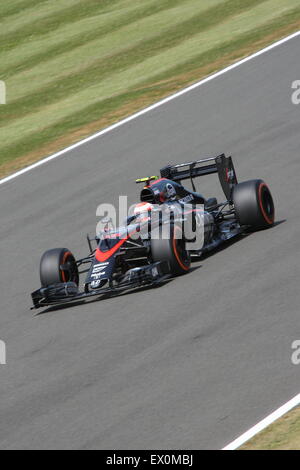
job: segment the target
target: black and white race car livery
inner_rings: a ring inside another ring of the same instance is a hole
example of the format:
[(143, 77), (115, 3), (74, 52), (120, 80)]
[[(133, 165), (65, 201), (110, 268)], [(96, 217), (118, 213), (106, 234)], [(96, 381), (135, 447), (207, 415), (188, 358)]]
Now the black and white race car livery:
[[(32, 293), (33, 308), (66, 303), (85, 299), (92, 296), (106, 296), (115, 295), (125, 290), (152, 285), (157, 285), (172, 277), (187, 273), (190, 269), (192, 259), (216, 248), (227, 241), (245, 232), (269, 228), (274, 224), (275, 212), (271, 193), (265, 182), (259, 179), (238, 183), (232, 159), (223, 155), (175, 165), (169, 165), (161, 169), (159, 177), (146, 177), (136, 181), (145, 184), (140, 195), (140, 201), (134, 208), (133, 214), (128, 216), (123, 226), (104, 230), (92, 239), (88, 237), (89, 253), (85, 258), (76, 260), (71, 251), (65, 248), (57, 248), (46, 251), (41, 260), (40, 267), (41, 288)], [(219, 203), (215, 197), (207, 199), (195, 190), (194, 178), (217, 173), (226, 199)], [(193, 190), (186, 189), (181, 183), (185, 180), (191, 180)], [(80, 279), (84, 274), (83, 284), (80, 290)]]

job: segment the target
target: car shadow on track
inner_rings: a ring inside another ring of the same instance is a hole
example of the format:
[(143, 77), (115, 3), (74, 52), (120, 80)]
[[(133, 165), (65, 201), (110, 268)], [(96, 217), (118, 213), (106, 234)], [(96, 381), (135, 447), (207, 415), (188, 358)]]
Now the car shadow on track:
[[(200, 256), (201, 257), (195, 257), (193, 258), (193, 262), (202, 261), (206, 260), (220, 252), (221, 252), (238, 243), (242, 240), (254, 235), (258, 232), (253, 231), (253, 232), (249, 231), (244, 233), (243, 233), (223, 243), (217, 248)], [(275, 222), (273, 226), (267, 230), (273, 230), (278, 226), (286, 222), (287, 221), (286, 219), (282, 219)], [(262, 231), (266, 230), (264, 228), (264, 230), (260, 230)]]

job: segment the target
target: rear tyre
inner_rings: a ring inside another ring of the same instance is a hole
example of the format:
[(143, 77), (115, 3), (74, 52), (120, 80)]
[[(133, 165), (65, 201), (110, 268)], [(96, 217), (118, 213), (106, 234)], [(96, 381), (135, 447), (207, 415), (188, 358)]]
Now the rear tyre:
[(45, 252), (41, 259), (40, 266), (40, 278), (42, 287), (46, 287), (57, 283), (74, 282), (78, 287), (79, 281), (79, 275), (78, 270), (75, 259), (73, 255), (68, 249), (64, 248), (55, 248)]
[(166, 239), (158, 238), (160, 239), (151, 239), (151, 248), (152, 258), (153, 262), (164, 261), (168, 261), (171, 269), (171, 273), (175, 275), (181, 275), (186, 273), (190, 270), (191, 260), (189, 253), (185, 247), (185, 242), (181, 234), (181, 228), (175, 227), (171, 230), (171, 234), (170, 238)]
[(250, 181), (243, 182), (235, 186), (233, 193), (233, 201), (238, 222), (242, 225), (250, 226), (251, 230), (256, 230), (268, 228), (274, 224), (275, 216), (275, 211), (273, 199), (269, 188), (263, 180), (248, 180)]

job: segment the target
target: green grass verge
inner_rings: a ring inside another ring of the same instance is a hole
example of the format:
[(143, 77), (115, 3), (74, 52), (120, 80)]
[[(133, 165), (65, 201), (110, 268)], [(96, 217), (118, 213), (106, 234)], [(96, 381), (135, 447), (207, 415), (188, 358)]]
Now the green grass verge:
[(177, 90), (279, 38), (299, 29), (300, 21), (300, 11), (299, 0), (168, 0), (63, 0), (55, 3), (51, 0), (11, 0), (0, 5), (0, 80), (6, 81), (8, 105), (0, 106), (0, 172), (1, 176), (65, 146)]
[(241, 450), (300, 450), (300, 408), (298, 407), (260, 433), (247, 443), (239, 449)]

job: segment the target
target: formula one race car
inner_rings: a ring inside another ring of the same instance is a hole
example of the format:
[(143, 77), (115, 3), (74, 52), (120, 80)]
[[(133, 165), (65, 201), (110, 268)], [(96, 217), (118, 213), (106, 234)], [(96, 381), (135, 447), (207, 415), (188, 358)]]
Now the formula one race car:
[[(264, 181), (258, 179), (238, 183), (232, 159), (223, 155), (187, 163), (167, 166), (160, 170), (161, 176), (143, 178), (136, 181), (144, 184), (139, 203), (134, 206), (133, 212), (127, 217), (123, 226), (116, 229), (106, 227), (92, 239), (88, 237), (90, 253), (87, 257), (77, 260), (67, 248), (57, 248), (46, 251), (41, 260), (40, 267), (41, 288), (32, 294), (33, 308), (66, 303), (85, 299), (92, 296), (108, 296), (115, 295), (125, 290), (154, 285), (158, 285), (171, 277), (183, 274), (189, 271), (192, 257), (198, 257), (207, 252), (215, 249), (228, 240), (250, 230), (254, 231), (271, 227), (274, 223), (275, 212), (272, 196), (268, 187)], [(218, 173), (220, 183), (226, 198), (225, 202), (218, 202), (216, 198), (206, 199), (196, 191), (193, 179), (213, 173)], [(190, 179), (193, 190), (186, 189), (180, 182)], [(82, 273), (86, 274), (82, 290), (79, 289), (79, 280)], [(88, 267), (79, 273), (79, 267)]]

